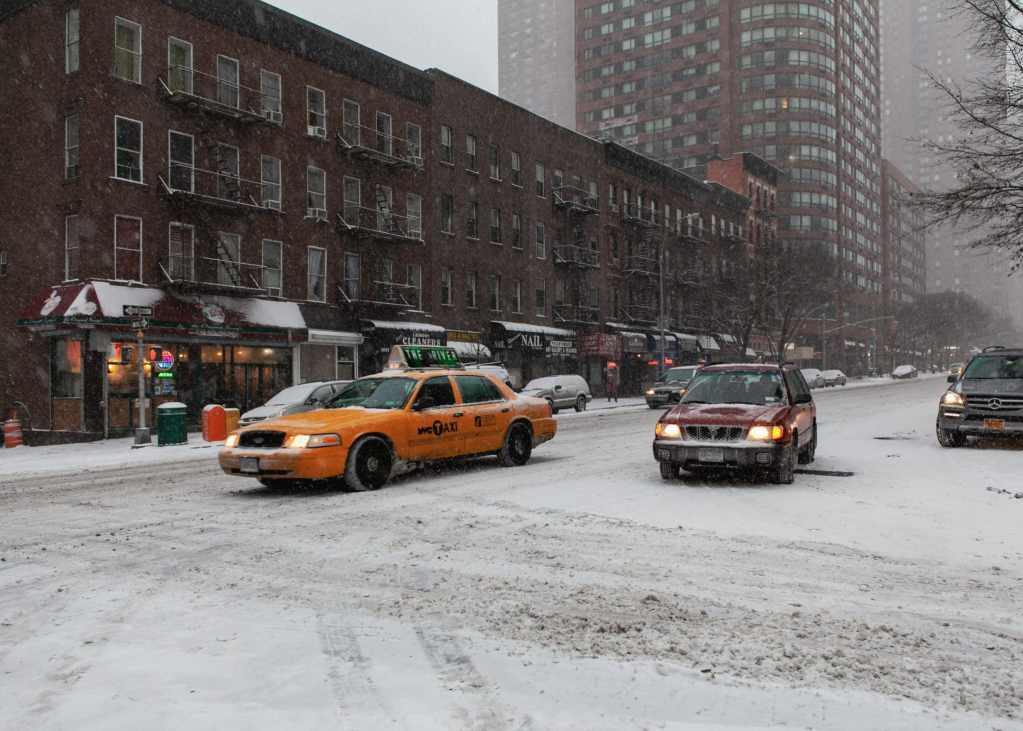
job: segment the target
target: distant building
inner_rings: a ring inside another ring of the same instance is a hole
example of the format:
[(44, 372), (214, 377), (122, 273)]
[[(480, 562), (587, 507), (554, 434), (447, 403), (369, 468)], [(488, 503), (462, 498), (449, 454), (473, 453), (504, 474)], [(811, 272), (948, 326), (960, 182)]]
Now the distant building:
[(883, 252), (883, 297), (887, 314), (893, 314), (903, 305), (912, 303), (926, 293), (926, 235), (923, 216), (911, 203), (910, 196), (920, 191), (890, 160), (884, 160), (882, 167), (882, 225), (881, 236)]
[(575, 91), (575, 28), (573, 0), (498, 0), (499, 71), (499, 95), (504, 98), (560, 125), (574, 129), (576, 122)]

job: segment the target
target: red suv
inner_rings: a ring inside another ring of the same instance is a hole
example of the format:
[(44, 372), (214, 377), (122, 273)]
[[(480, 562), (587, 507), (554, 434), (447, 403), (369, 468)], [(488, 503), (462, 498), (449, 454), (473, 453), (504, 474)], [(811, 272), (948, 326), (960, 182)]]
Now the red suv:
[(653, 453), (664, 479), (677, 479), (681, 471), (705, 468), (761, 469), (770, 471), (772, 482), (779, 484), (793, 483), (796, 462), (807, 464), (814, 460), (818, 436), (815, 405), (809, 387), (796, 367), (787, 365), (723, 364), (705, 367), (694, 377), (680, 403), (662, 416), (656, 426)]

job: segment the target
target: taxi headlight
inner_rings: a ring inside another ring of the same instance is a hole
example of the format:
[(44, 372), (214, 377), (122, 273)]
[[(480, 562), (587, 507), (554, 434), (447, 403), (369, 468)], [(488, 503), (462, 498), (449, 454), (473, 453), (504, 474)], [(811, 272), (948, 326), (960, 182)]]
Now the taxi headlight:
[(240, 437), (237, 433), (228, 436), (225, 441), (224, 448), (234, 448), (238, 446)]
[(784, 427), (777, 425), (770, 426), (764, 425), (755, 425), (749, 429), (748, 439), (754, 441), (779, 441), (784, 438), (785, 432)]
[(651, 396), (655, 395), (655, 390), (653, 389), (649, 389), (645, 392), (647, 396)]
[(336, 434), (321, 434), (319, 435), (295, 435), (289, 438), (286, 444), (287, 448), (295, 449), (332, 447), (341, 446), (342, 442), (341, 437)]
[(953, 391), (947, 391), (942, 398), (942, 404), (950, 406), (964, 406), (965, 404), (963, 397), (959, 394)]
[(658, 423), (655, 428), (655, 433), (658, 438), (667, 439), (682, 439), (682, 434), (680, 426), (676, 424), (672, 424)]

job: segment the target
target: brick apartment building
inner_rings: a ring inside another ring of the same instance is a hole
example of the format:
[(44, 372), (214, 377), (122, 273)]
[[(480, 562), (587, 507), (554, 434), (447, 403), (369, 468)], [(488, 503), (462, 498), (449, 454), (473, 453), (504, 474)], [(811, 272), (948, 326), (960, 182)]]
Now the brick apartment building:
[[(659, 274), (665, 272), (666, 352), (679, 361), (736, 355), (700, 326), (697, 291), (730, 250), (750, 237), (748, 192), (767, 184), (763, 167), (749, 170), (757, 185), (704, 183), (612, 142), (600, 142), (563, 128), (441, 72), (416, 70), (256, 0), (228, 4), (205, 0), (36, 0), (0, 4), (0, 43), (16, 47), (24, 65), (1, 81), (5, 99), (20, 100), (0, 111), (8, 174), (2, 178), (0, 213), (0, 407), (24, 404), (35, 428), (96, 434), (126, 433), (135, 423), (138, 368), (142, 368), (152, 410), (162, 401), (184, 401), (194, 422), (207, 402), (252, 407), (286, 385), (314, 379), (349, 378), (378, 370), (394, 343), (451, 343), (467, 357), (497, 358), (507, 363), (517, 381), (563, 371), (584, 373), (599, 390), (605, 363), (618, 360), (633, 389), (650, 377), (650, 360), (658, 352)], [(152, 307), (140, 352), (132, 307)]]

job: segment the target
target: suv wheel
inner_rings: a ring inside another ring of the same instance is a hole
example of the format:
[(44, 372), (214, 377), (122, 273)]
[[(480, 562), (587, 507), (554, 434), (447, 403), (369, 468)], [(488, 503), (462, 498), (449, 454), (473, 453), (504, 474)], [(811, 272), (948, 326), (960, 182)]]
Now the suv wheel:
[(393, 459), (389, 446), (378, 438), (367, 438), (355, 444), (349, 456), (343, 480), (352, 491), (364, 491), (377, 490), (384, 486), (390, 477), (393, 464)]
[(679, 478), (680, 468), (678, 464), (671, 462), (660, 462), (659, 465), (661, 478), (665, 480), (676, 480)]
[(552, 415), (558, 415), (559, 410), (552, 398), (551, 400), (549, 397), (547, 400), (549, 404), (551, 409)]
[(805, 465), (814, 462), (818, 439), (818, 430), (817, 423), (814, 421), (813, 428), (813, 436), (811, 441), (804, 450), (800, 452), (798, 459), (799, 464)]
[(794, 481), (794, 473), (795, 467), (798, 435), (794, 433), (792, 443), (786, 446), (783, 452), (779, 462), (771, 471), (771, 481), (775, 484), (792, 484)]
[(585, 395), (578, 395), (574, 407), (576, 412), (581, 412), (586, 410), (587, 406), (587, 401)]
[(960, 448), (966, 445), (967, 437), (959, 432), (950, 430), (942, 429), (939, 420), (936, 424), (936, 431), (938, 443), (945, 448)]

